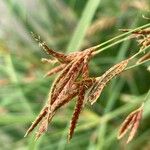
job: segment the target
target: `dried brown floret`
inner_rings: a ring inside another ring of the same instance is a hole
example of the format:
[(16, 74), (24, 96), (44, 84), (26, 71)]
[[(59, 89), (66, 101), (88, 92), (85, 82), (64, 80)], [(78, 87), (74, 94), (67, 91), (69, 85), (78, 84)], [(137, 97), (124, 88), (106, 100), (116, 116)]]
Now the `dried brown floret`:
[(32, 132), (32, 131), (39, 123), (43, 118), (43, 116), (44, 118), (47, 113), (48, 109), (49, 108), (45, 106), (41, 111), (40, 113), (30, 127), (27, 131), (25, 135), (24, 134), (24, 138), (26, 136), (31, 132)]
[(70, 126), (68, 137), (68, 142), (69, 142), (73, 135), (74, 131), (75, 128), (80, 114), (83, 107), (84, 102), (84, 98), (85, 90), (83, 85), (80, 85), (78, 97), (74, 113), (73, 114), (71, 121)]
[(45, 74), (44, 77), (47, 77), (59, 72), (63, 70), (64, 68), (65, 66), (66, 68), (66, 64), (62, 64), (52, 69)]
[(48, 100), (50, 104), (51, 105), (55, 100), (57, 96), (57, 88), (58, 90), (61, 85), (61, 79), (62, 81), (65, 77), (65, 76), (69, 70), (73, 62), (72, 62), (70, 63), (63, 69), (61, 73), (56, 79), (53, 83), (53, 85), (52, 85)]
[(83, 66), (82, 73), (82, 77), (85, 78), (89, 77), (89, 71), (88, 64), (90, 57), (91, 59), (92, 50), (89, 49), (87, 52), (85, 57), (84, 58)]
[[(57, 79), (53, 87), (51, 94), (51, 103), (56, 100), (57, 97), (61, 92), (65, 86), (69, 81), (70, 85), (72, 81), (73, 83), (74, 81), (77, 77), (79, 75), (80, 71), (82, 68), (82, 66), (83, 58), (81, 58), (76, 61), (67, 66), (66, 70), (63, 72), (62, 73), (58, 79), (58, 81)], [(71, 79), (73, 80), (70, 80)]]
[(118, 139), (120, 139), (126, 134), (128, 130), (130, 130), (129, 137), (128, 135), (127, 143), (128, 143), (132, 140), (136, 133), (139, 126), (139, 124), (142, 118), (142, 116), (144, 104), (142, 104), (142, 106), (136, 110), (132, 112), (127, 116), (125, 120), (121, 125), (118, 135)]
[(44, 51), (48, 54), (52, 56), (62, 63), (66, 63), (69, 61), (65, 58), (68, 57), (64, 54), (63, 53), (59, 53), (49, 48), (44, 41), (41, 40), (40, 36), (36, 35), (35, 33), (31, 32), (32, 35), (34, 39), (38, 42), (40, 47), (42, 47)]
[(122, 61), (119, 63), (115, 65), (108, 70), (99, 78), (96, 79), (98, 80), (90, 91), (88, 95), (89, 96), (89, 100), (91, 103), (92, 105), (95, 101), (96, 103), (96, 101), (100, 95), (103, 89), (110, 80), (114, 77), (122, 72), (126, 67), (128, 63), (129, 59)]

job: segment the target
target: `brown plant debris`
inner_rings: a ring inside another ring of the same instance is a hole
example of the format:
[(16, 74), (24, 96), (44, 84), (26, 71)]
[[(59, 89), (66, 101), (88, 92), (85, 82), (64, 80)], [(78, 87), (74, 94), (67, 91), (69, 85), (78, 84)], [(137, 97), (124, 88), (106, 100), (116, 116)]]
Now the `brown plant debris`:
[(120, 130), (119, 128), (118, 139), (121, 139), (127, 132), (128, 131), (130, 130), (129, 137), (128, 135), (127, 143), (128, 143), (132, 140), (136, 133), (139, 126), (139, 124), (142, 118), (142, 116), (144, 104), (142, 104), (140, 108), (137, 109), (129, 114), (121, 125)]

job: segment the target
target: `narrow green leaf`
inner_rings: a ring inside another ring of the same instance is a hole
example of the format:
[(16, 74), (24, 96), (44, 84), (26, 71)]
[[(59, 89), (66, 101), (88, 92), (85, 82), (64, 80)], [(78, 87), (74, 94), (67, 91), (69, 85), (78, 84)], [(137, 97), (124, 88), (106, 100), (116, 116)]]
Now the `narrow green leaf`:
[(69, 52), (71, 52), (79, 49), (86, 33), (87, 29), (89, 26), (92, 20), (92, 18), (93, 18), (97, 8), (98, 8), (100, 1), (101, 0), (88, 0), (88, 1), (85, 7), (81, 17), (75, 31), (69, 44), (67, 50)]

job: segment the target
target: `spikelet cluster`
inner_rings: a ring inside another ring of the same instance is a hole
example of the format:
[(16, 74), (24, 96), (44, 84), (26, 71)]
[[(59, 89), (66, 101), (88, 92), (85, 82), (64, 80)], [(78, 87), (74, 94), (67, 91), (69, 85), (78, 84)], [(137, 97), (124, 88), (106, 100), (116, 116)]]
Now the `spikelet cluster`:
[(139, 126), (139, 124), (142, 118), (142, 116), (144, 104), (142, 104), (140, 108), (137, 109), (129, 114), (121, 125), (118, 135), (118, 139), (120, 139), (128, 132), (126, 131), (130, 131), (127, 141), (128, 144), (131, 140), (132, 140), (136, 133)]
[[(33, 36), (43, 50), (49, 55), (53, 57), (52, 59), (42, 59), (42, 62), (47, 63), (57, 63), (57, 66), (52, 69), (45, 74), (45, 77), (48, 77), (54, 74), (59, 73), (58, 77), (56, 78), (51, 87), (46, 105), (43, 108), (35, 120), (32, 124), (27, 131), (25, 135), (26, 136), (31, 132), (32, 132), (35, 127), (38, 126), (38, 129), (36, 135), (37, 140), (41, 135), (47, 131), (49, 123), (51, 122), (58, 109), (68, 103), (74, 98), (76, 97), (76, 105), (71, 119), (69, 132), (68, 135), (68, 142), (72, 137), (81, 112), (84, 106), (85, 102), (90, 102), (91, 104), (95, 103), (102, 92), (107, 83), (124, 71), (128, 64), (131, 58), (126, 59), (118, 63), (111, 67), (99, 77), (89, 77), (89, 61), (93, 56), (97, 46), (88, 48), (83, 51), (73, 53), (69, 54), (65, 54), (55, 51), (47, 46), (46, 43), (41, 40), (40, 37), (32, 33)], [(141, 118), (142, 112), (142, 107), (141, 107), (135, 111), (128, 116), (125, 121), (122, 125), (119, 132), (118, 139), (122, 138), (129, 128), (132, 128), (127, 142), (131, 141), (134, 136), (139, 124)], [(147, 46), (149, 42), (149, 38), (148, 34), (150, 30), (144, 30), (131, 33), (137, 35), (139, 34), (146, 35), (147, 41), (144, 37), (141, 43), (142, 47)]]

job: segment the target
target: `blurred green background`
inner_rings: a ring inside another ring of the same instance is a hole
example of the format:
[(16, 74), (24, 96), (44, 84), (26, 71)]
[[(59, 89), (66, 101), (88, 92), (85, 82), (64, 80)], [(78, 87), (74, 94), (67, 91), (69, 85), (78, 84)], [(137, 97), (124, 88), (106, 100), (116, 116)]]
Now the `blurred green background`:
[[(0, 150), (78, 150), (150, 150), (150, 110), (148, 110), (144, 116), (136, 137), (129, 145), (126, 145), (126, 138), (120, 141), (117, 140), (117, 132), (120, 125), (128, 114), (140, 105), (150, 87), (150, 74), (147, 70), (147, 65), (140, 66), (125, 72), (119, 78), (115, 78), (104, 90), (98, 101), (93, 105), (87, 104), (81, 115), (73, 138), (68, 145), (66, 139), (68, 131), (69, 122), (74, 108), (75, 102), (73, 101), (68, 105), (60, 109), (54, 118), (47, 133), (36, 142), (34, 140), (34, 135), (35, 131), (29, 136), (25, 138), (23, 137), (29, 126), (41, 109), (45, 103), (53, 80), (55, 76), (48, 78), (43, 78), (43, 75), (53, 66), (48, 64), (44, 64), (40, 61), (42, 57), (49, 57), (40, 49), (38, 45), (31, 37), (30, 32), (34, 32), (41, 36), (48, 44), (52, 48), (58, 51), (67, 53), (87, 48), (99, 44), (120, 34), (119, 29), (126, 28), (135, 28), (150, 22), (141, 15), (149, 15), (150, 4), (150, 0), (1, 0), (0, 3)], [(139, 49), (135, 40), (131, 40), (122, 43), (110, 48), (106, 51), (94, 57), (90, 63), (90, 72), (91, 76), (99, 76), (111, 66), (137, 51)]]

